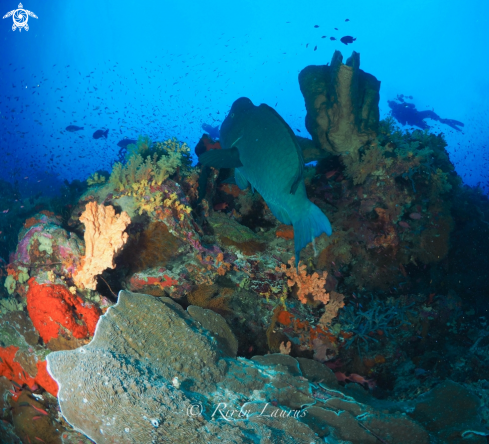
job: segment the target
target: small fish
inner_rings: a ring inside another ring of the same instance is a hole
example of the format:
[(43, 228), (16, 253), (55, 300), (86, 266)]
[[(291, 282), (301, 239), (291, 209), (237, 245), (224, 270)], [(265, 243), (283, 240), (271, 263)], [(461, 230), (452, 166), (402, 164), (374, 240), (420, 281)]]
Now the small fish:
[(118, 146), (123, 149), (127, 148), (128, 145), (132, 144), (136, 144), (137, 142), (137, 140), (133, 139), (128, 139), (126, 138), (121, 140), (117, 143), (117, 147)]
[(314, 25), (314, 28), (319, 28), (319, 25)]
[(318, 50), (317, 49), (317, 46), (315, 46), (314, 51)]
[(353, 43), (356, 39), (351, 36), (345, 36), (341, 38), (340, 41), (346, 45)]
[(69, 132), (74, 132), (79, 131), (84, 129), (84, 127), (80, 127), (75, 125), (70, 125), (66, 127), (65, 130)]
[(409, 224), (408, 223), (404, 221), (400, 221), (399, 224), (401, 227), (409, 229), (410, 228), (411, 228)]
[(35, 416), (33, 417), (32, 418), (33, 422), (34, 421), (39, 419), (43, 417), (41, 416)]
[(345, 19), (345, 22), (349, 22), (350, 21), (347, 17), (347, 19)]
[(108, 135), (109, 130), (108, 129), (106, 130), (98, 130), (94, 132), (92, 137), (95, 139), (98, 139), (104, 137), (106, 140)]
[(217, 211), (219, 210), (223, 210), (228, 207), (228, 204), (224, 202), (225, 203), (221, 203), (214, 205), (213, 209)]
[(329, 179), (335, 175), (339, 171), (337, 170), (331, 170), (333, 171), (329, 171), (325, 173), (325, 178), (328, 179)]
[(9, 212), (9, 209), (5, 210), (1, 212), (5, 214)]
[(328, 36), (322, 36), (321, 38), (323, 39), (327, 37)]
[(335, 41), (337, 39), (334, 37), (330, 37), (331, 42), (332, 41)]
[(420, 220), (422, 217), (423, 216), (419, 213), (412, 213), (408, 215), (410, 216), (409, 217), (414, 220)]

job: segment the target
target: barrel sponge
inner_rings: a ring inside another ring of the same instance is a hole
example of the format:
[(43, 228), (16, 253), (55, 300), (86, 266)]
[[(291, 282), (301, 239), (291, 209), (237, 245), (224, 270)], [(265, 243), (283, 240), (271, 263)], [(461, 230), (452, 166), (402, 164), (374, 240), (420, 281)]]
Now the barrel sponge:
[(85, 210), (80, 217), (80, 221), (85, 225), (85, 232), (84, 236), (85, 244), (85, 255), (82, 259), (81, 265), (74, 274), (73, 278), (76, 285), (80, 288), (87, 288), (95, 290), (97, 283), (94, 277), (100, 274), (107, 268), (115, 268), (114, 258), (124, 245), (128, 238), (128, 234), (124, 232), (131, 221), (129, 216), (125, 211), (116, 216), (114, 207), (99, 205), (95, 202), (91, 202), (86, 205)]

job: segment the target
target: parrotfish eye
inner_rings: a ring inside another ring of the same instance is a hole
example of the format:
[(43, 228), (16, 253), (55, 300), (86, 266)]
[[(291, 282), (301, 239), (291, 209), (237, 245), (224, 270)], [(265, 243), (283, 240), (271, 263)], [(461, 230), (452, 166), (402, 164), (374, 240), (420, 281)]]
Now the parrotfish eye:
[(234, 113), (232, 113), (231, 116), (231, 118), (234, 118)]

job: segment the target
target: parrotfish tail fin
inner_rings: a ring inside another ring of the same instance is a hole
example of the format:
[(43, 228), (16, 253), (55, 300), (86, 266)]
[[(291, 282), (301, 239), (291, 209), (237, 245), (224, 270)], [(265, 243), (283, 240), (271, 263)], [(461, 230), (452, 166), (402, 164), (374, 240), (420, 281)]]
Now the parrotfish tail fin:
[(110, 129), (107, 129), (104, 134), (104, 137), (107, 138), (109, 130)]
[(332, 227), (327, 217), (316, 205), (311, 203), (309, 209), (302, 215), (300, 219), (293, 221), (294, 235), (295, 259), (295, 264), (298, 270), (301, 249), (302, 250), (310, 241), (314, 242), (314, 238), (325, 232), (329, 237), (332, 233)]

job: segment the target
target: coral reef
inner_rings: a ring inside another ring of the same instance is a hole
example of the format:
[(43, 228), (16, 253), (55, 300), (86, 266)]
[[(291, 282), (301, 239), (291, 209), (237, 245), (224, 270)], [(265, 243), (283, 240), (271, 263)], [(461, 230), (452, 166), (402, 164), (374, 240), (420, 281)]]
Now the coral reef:
[[(463, 187), (449, 157), (444, 137), (425, 131), (400, 131), (390, 118), (378, 122), (378, 81), (359, 69), (357, 53), (344, 66), (336, 53), (331, 67), (307, 67), (300, 76), (308, 114), (306, 123), (313, 139), (298, 138), (306, 161), (320, 159), (316, 165), (304, 167), (304, 181), (309, 199), (332, 219), (333, 233), (305, 246), (298, 269), (294, 263), (294, 231), (278, 221), (260, 194), (229, 182), (234, 170), (190, 167), (188, 147), (174, 139), (159, 143), (142, 136), (109, 172), (97, 171), (87, 181), (67, 183), (58, 198), (22, 202), (22, 208), (1, 215), (0, 257), (0, 370), (0, 436), (9, 442), (89, 443), (75, 428), (96, 438), (97, 442), (146, 442), (178, 439), (194, 442), (221, 440), (287, 442), (379, 442), (400, 443), (437, 441), (455, 444), (469, 439), (477, 444), (485, 442), (489, 423), (489, 326), (486, 318), (489, 289), (489, 200), (477, 189)], [(211, 416), (221, 401), (238, 413), (243, 405), (251, 414), (231, 424)], [(298, 411), (303, 413), (284, 421), (258, 414), (273, 407), (278, 412)], [(203, 137), (195, 151), (219, 150), (221, 144)], [(196, 401), (204, 410), (193, 419), (181, 413)], [(61, 392), (46, 370), (46, 356), (61, 383)], [(59, 405), (74, 428), (58, 416)], [(449, 403), (458, 398), (463, 408)]]

